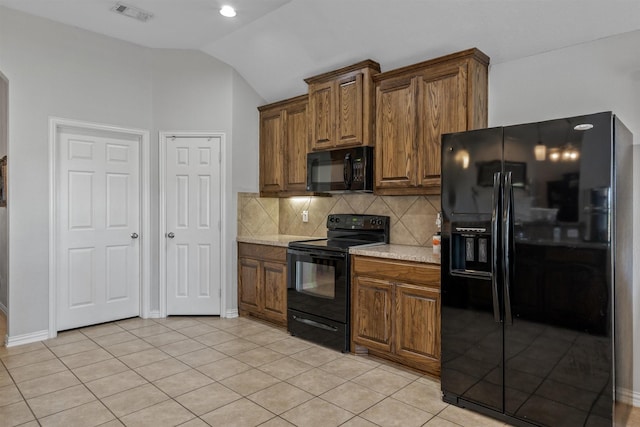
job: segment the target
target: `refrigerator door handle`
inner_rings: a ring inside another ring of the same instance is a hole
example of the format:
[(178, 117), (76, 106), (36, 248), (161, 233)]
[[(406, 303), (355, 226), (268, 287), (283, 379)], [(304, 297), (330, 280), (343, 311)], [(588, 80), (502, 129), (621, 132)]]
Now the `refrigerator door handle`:
[(504, 193), (503, 202), (502, 237), (503, 235), (502, 243), (504, 287), (503, 290), (504, 295), (505, 317), (505, 322), (510, 325), (513, 323), (510, 297), (511, 257), (512, 245), (511, 245), (513, 222), (513, 199), (512, 176), (512, 172), (506, 172), (504, 178), (503, 195)]
[(495, 172), (493, 178), (493, 190), (492, 205), (491, 228), (491, 258), (492, 262), (491, 273), (492, 297), (494, 318), (494, 321), (498, 323), (501, 321), (499, 299), (497, 278), (498, 266), (498, 232), (499, 210), (499, 206), (501, 187), (501, 172)]

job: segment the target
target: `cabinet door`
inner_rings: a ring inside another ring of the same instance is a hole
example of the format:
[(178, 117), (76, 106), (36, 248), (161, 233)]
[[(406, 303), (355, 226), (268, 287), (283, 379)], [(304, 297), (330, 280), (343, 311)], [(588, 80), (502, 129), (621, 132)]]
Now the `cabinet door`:
[(438, 289), (423, 286), (401, 283), (396, 283), (396, 308), (395, 353), (404, 358), (425, 364), (433, 374), (440, 373), (440, 294)]
[(239, 291), (238, 300), (240, 310), (245, 310), (254, 313), (260, 313), (260, 303), (261, 271), (262, 267), (260, 261), (250, 258), (238, 258), (238, 277)]
[(373, 349), (391, 352), (392, 331), (393, 288), (390, 282), (361, 276), (353, 277), (352, 326), (353, 341), (357, 344)]
[(283, 125), (283, 113), (280, 109), (273, 111), (265, 111), (261, 113), (260, 122), (260, 168), (259, 172), (260, 188), (261, 194), (276, 194), (284, 189), (283, 141), (284, 132)]
[(309, 100), (311, 132), (312, 137), (311, 142), (311, 150), (318, 150), (329, 149), (335, 145), (334, 127), (335, 119), (333, 107), (335, 103), (334, 98), (335, 96), (334, 91), (335, 81), (329, 81), (331, 82), (313, 84), (310, 88)]
[(415, 147), (416, 133), (416, 82), (410, 77), (380, 82), (376, 88), (376, 141), (375, 182), (376, 190), (411, 188), (416, 185), (416, 170), (417, 164)]
[(363, 75), (359, 73), (338, 80), (337, 85), (336, 114), (337, 118), (336, 141), (337, 146), (361, 145), (363, 142)]
[(466, 104), (467, 86), (467, 67), (465, 61), (464, 65), (458, 64), (435, 66), (424, 72), (418, 79), (418, 166), (418, 175), (419, 185), (426, 188), (425, 194), (438, 194), (440, 189), (441, 149), (441, 134), (467, 130), (467, 111)]
[(270, 262), (265, 261), (263, 264), (264, 271), (263, 286), (263, 313), (265, 317), (276, 322), (284, 324), (286, 321), (287, 302), (286, 297), (286, 281), (287, 275), (286, 268), (286, 264)]
[(286, 110), (286, 147), (285, 151), (286, 167), (286, 191), (302, 192), (306, 191), (306, 157), (309, 143), (307, 107), (309, 102), (303, 102), (291, 107)]

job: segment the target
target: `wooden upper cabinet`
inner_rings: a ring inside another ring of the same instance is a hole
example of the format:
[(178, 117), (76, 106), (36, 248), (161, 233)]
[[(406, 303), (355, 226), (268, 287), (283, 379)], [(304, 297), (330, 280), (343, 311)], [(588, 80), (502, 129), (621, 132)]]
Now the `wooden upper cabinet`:
[(286, 169), (285, 180), (285, 191), (288, 193), (304, 193), (306, 190), (306, 157), (308, 149), (309, 134), (308, 129), (308, 102), (307, 97), (303, 96), (300, 100), (291, 104), (286, 110), (286, 116), (285, 151), (284, 156)]
[(352, 65), (304, 80), (309, 86), (309, 116), (311, 139), (310, 150), (323, 150), (360, 145), (373, 145), (373, 130), (372, 132), (374, 96), (372, 80), (373, 75), (380, 72), (379, 64), (369, 59)]
[(417, 162), (415, 150), (416, 128), (416, 83), (415, 79), (402, 77), (385, 81), (378, 85), (376, 93), (376, 148), (375, 173), (376, 187), (380, 189), (391, 188), (391, 189), (416, 187), (417, 183), (415, 173)]
[(335, 95), (334, 90), (334, 82), (329, 82), (319, 83), (309, 88), (310, 112), (311, 148), (314, 150), (328, 149), (334, 147), (334, 134), (335, 112), (333, 107)]
[(261, 111), (260, 118), (260, 151), (259, 155), (260, 159), (259, 181), (261, 194), (277, 194), (284, 190), (284, 157), (283, 142), (284, 130), (283, 126), (285, 118), (284, 112), (280, 110), (270, 110), (268, 111)]
[(306, 158), (309, 142), (308, 119), (308, 95), (304, 95), (259, 107), (260, 115), (260, 169), (259, 174), (261, 196), (287, 196), (304, 194), (306, 190)]
[(418, 87), (418, 133), (417, 137), (418, 157), (418, 185), (429, 190), (436, 188), (439, 192), (440, 182), (441, 158), (441, 134), (470, 129), (467, 125), (466, 105), (467, 81), (467, 63), (449, 65), (435, 66), (427, 72), (417, 77)]
[(489, 58), (476, 48), (464, 51), (376, 75), (374, 79), (376, 98), (376, 154), (375, 193), (380, 194), (408, 195), (413, 194), (440, 194), (441, 134), (487, 127), (487, 88)]

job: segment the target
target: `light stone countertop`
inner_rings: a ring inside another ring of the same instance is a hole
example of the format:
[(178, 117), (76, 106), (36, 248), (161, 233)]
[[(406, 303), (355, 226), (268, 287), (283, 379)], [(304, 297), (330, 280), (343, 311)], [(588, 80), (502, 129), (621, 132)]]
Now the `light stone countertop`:
[(352, 255), (359, 255), (383, 258), (434, 264), (441, 264), (441, 255), (433, 253), (432, 247), (415, 246), (409, 245), (385, 244), (351, 248), (349, 252)]
[(237, 242), (275, 246), (288, 247), (289, 242), (293, 241), (304, 240), (316, 239), (320, 237), (318, 237), (290, 235), (278, 234), (276, 235), (248, 236), (237, 236)]
[[(431, 247), (391, 244), (385, 244), (383, 245), (375, 244), (351, 248), (349, 252), (352, 255), (359, 255), (409, 261), (436, 264), (440, 265), (440, 255), (434, 254)], [(290, 242), (301, 240), (319, 239), (319, 237), (277, 234), (275, 235), (249, 236), (239, 236), (236, 238), (237, 242), (274, 246), (287, 247)]]

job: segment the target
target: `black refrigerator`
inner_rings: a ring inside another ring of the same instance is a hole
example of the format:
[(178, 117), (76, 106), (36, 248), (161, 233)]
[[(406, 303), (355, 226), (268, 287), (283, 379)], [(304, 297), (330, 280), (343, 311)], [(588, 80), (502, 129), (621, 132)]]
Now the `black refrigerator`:
[[(616, 293), (631, 294), (632, 280), (632, 135), (611, 111), (589, 115), (442, 135), (442, 290), (442, 358), (441, 381), (443, 400), (519, 426), (612, 426), (616, 380), (614, 366), (624, 378), (629, 349), (624, 343), (619, 356), (614, 331), (627, 328), (629, 302), (616, 303)], [(616, 309), (627, 314), (615, 316)], [(624, 360), (614, 364), (617, 356)]]

